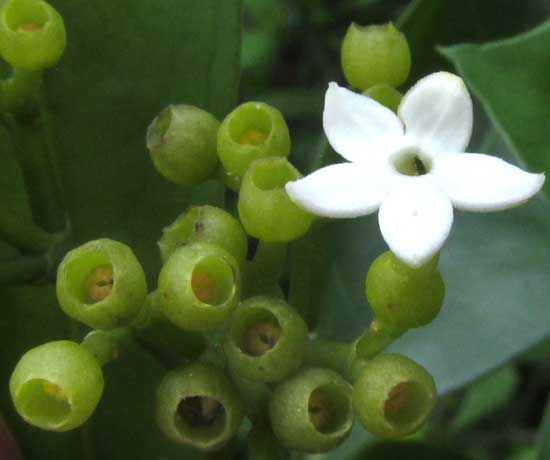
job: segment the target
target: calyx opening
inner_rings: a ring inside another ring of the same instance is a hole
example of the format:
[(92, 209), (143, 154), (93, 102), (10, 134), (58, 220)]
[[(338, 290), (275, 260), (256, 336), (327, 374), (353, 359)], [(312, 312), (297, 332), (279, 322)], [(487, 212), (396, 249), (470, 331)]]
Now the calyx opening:
[(404, 175), (411, 176), (420, 176), (429, 173), (432, 167), (431, 162), (427, 157), (417, 150), (407, 150), (396, 155), (393, 160), (393, 165), (397, 172)]
[(22, 386), (17, 395), (20, 405), (22, 414), (34, 423), (43, 426), (50, 426), (53, 428), (63, 423), (71, 415), (71, 407), (66, 394), (60, 386), (45, 379), (31, 379)]
[(95, 303), (103, 300), (110, 294), (114, 286), (114, 282), (115, 282), (113, 269), (111, 265), (103, 265), (94, 269), (88, 276), (86, 282), (86, 289), (90, 303)]
[(207, 442), (212, 439), (220, 436), (224, 431), (227, 417), (225, 408), (221, 402), (214, 398), (207, 396), (199, 395), (183, 396), (176, 409), (175, 418), (175, 423), (178, 430), (185, 437), (194, 438), (200, 442)]
[(330, 434), (341, 430), (347, 423), (351, 415), (351, 404), (348, 392), (340, 386), (332, 383), (328, 383), (318, 387), (310, 393), (308, 404), (308, 408), (309, 418), (316, 430), (324, 434)]
[(424, 418), (431, 407), (430, 402), (430, 398), (428, 394), (421, 385), (413, 381), (404, 381), (394, 386), (389, 392), (386, 400), (384, 404), (384, 414), (389, 423), (395, 426), (404, 428), (414, 425)]
[(218, 257), (212, 256), (207, 256), (199, 261), (194, 268), (191, 278), (191, 287), (195, 296), (199, 301), (208, 305), (216, 306), (221, 305), (228, 301), (233, 295), (235, 291), (235, 280), (232, 267), (224, 260)]

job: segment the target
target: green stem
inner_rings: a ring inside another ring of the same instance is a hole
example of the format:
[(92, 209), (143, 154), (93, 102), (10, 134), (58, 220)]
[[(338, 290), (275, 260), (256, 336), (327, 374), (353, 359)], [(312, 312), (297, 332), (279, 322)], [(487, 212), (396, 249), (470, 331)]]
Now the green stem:
[(126, 327), (108, 331), (94, 330), (87, 334), (82, 341), (81, 345), (94, 355), (102, 366), (118, 358), (122, 350), (127, 344), (132, 337), (132, 333), (130, 329)]
[(6, 207), (0, 208), (0, 238), (24, 252), (35, 254), (41, 254), (47, 252), (56, 241), (56, 237), (22, 218), (21, 215), (14, 212)]
[(322, 291), (319, 287), (323, 285), (323, 281), (326, 274), (326, 270), (328, 254), (328, 229), (325, 221), (319, 220), (313, 224), (306, 236), (292, 244), (290, 254), (290, 272), (289, 303), (298, 310), (308, 325), (310, 330), (314, 330), (320, 311)]
[(394, 341), (402, 335), (405, 331), (397, 330), (375, 320), (373, 320), (368, 330), (360, 337), (356, 341), (356, 356), (363, 359), (371, 359), (387, 348)]
[(35, 72), (18, 69), (14, 69), (11, 77), (0, 80), (0, 112), (5, 113), (17, 113), (25, 111), (31, 105), (35, 103), (42, 81), (41, 72)]
[(41, 116), (34, 114), (31, 117), (18, 117), (12, 125), (12, 131), (14, 136), (16, 156), (22, 173), (35, 223), (51, 233), (61, 232), (65, 226), (65, 214), (62, 206), (61, 193), (44, 136)]
[(331, 369), (345, 376), (347, 375), (354, 349), (353, 344), (349, 344), (323, 340), (321, 339), (314, 339), (310, 341), (306, 354), (305, 362), (308, 366), (317, 367), (321, 367)]
[(22, 257), (8, 261), (2, 261), (0, 265), (0, 286), (24, 284), (33, 283), (45, 275), (47, 268), (47, 262), (43, 257), (29, 256), (24, 256)]

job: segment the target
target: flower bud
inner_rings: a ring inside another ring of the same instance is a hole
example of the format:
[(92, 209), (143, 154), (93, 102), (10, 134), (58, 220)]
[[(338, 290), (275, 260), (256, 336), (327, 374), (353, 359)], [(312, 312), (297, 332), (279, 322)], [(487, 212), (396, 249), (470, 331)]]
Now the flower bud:
[(396, 87), (404, 83), (410, 73), (411, 59), (410, 52), (406, 37), (391, 23), (383, 25), (360, 26), (353, 23), (349, 27), (342, 44), (341, 55), (342, 67), (346, 78), (350, 85), (362, 91), (376, 84), (383, 83)]
[(144, 303), (147, 292), (146, 280), (142, 267), (130, 248), (122, 243), (107, 239), (99, 239), (87, 243), (67, 253), (58, 269), (56, 289), (59, 303), (64, 312), (74, 319), (96, 329), (113, 329), (130, 324)]
[(366, 279), (366, 296), (378, 320), (391, 326), (403, 330), (426, 325), (435, 319), (443, 304), (445, 292), (445, 286), (441, 276), (436, 267), (437, 259), (420, 268), (412, 268), (397, 259), (393, 253), (387, 251), (375, 259), (368, 272)]
[(329, 370), (317, 368), (311, 368), (303, 371), (279, 385), (275, 390), (270, 403), (270, 418), (275, 435), (286, 448), (306, 452), (325, 452), (338, 446), (349, 435), (353, 422), (353, 414), (351, 398), (351, 386), (338, 374)]
[(248, 102), (239, 106), (226, 116), (221, 125), (218, 134), (218, 153), (227, 177), (225, 181), (228, 185), (235, 185), (240, 184), (241, 180), (249, 166), (256, 159), (275, 156), (280, 157), (287, 157), (290, 152), (290, 136), (284, 117), (277, 109), (267, 104), (259, 102)]
[(396, 114), (400, 103), (403, 96), (400, 92), (391, 86), (385, 83), (380, 83), (371, 87), (363, 92), (363, 96), (364, 95), (373, 99), (391, 110)]
[(354, 385), (353, 392), (353, 407), (367, 430), (377, 436), (385, 438), (395, 438), (414, 433), (418, 430), (430, 415), (436, 402), (437, 394), (433, 378), (423, 367), (406, 357), (396, 354), (384, 354), (366, 362)]
[(255, 237), (268, 242), (288, 242), (298, 239), (307, 232), (314, 218), (291, 201), (284, 187), (287, 182), (302, 178), (301, 174), (284, 158), (266, 158), (258, 160), (251, 164), (243, 179), (239, 196), (238, 210), (241, 221), (247, 233)]
[(161, 299), (162, 309), (167, 318), (183, 330), (194, 331), (209, 331), (222, 324), (237, 304), (240, 296), (240, 272), (236, 260), (226, 251), (220, 247), (204, 243), (194, 243), (175, 250), (162, 269), (159, 276), (158, 289)]
[(180, 216), (169, 226), (164, 228), (162, 237), (158, 244), (164, 264), (176, 248), (190, 243), (201, 242), (217, 245), (229, 252), (241, 266), (246, 257), (248, 246), (246, 235), (239, 221), (226, 211), (217, 207), (205, 205), (190, 208), (186, 213)]
[(226, 332), (223, 345), (230, 367), (234, 373), (251, 380), (265, 383), (279, 381), (297, 369), (301, 364), (307, 350), (307, 325), (294, 309), (281, 300), (267, 297), (253, 297), (240, 304), (231, 317), (231, 322)]
[(104, 386), (102, 370), (94, 356), (82, 346), (70, 341), (57, 341), (44, 344), (30, 350), (22, 356), (10, 379), (10, 393), (17, 411), (27, 422), (42, 429), (52, 431), (67, 431), (82, 425), (91, 415), (99, 402)]
[(160, 428), (169, 438), (177, 442), (205, 451), (212, 451), (220, 448), (235, 435), (244, 416), (244, 405), (235, 387), (225, 374), (213, 367), (202, 364), (194, 364), (186, 368), (170, 371), (163, 379), (157, 391), (157, 417)]
[(157, 116), (148, 128), (146, 142), (153, 163), (158, 172), (167, 179), (179, 185), (189, 186), (198, 184), (214, 176), (218, 165), (218, 158), (216, 148), (216, 142), (219, 123), (213, 115), (199, 108), (189, 105), (170, 105)]
[(55, 65), (59, 60), (66, 46), (66, 33), (63, 19), (55, 9), (43, 0), (7, 0), (0, 12), (0, 53), (3, 59), (13, 67), (31, 71), (38, 71)]

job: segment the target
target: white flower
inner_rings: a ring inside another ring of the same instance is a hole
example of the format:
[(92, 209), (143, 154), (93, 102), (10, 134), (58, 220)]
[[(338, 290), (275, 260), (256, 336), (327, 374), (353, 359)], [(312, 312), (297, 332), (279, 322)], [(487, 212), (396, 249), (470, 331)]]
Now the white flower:
[(462, 80), (453, 74), (438, 72), (422, 78), (402, 99), (397, 116), (390, 110), (373, 100), (330, 83), (325, 98), (323, 122), (325, 132), (332, 147), (349, 162), (325, 167), (300, 180), (288, 183), (285, 188), (292, 200), (305, 209), (319, 216), (346, 218), (370, 214), (379, 209), (378, 219), (382, 235), (394, 254), (410, 266), (417, 267), (431, 259), (444, 243), (451, 229), (454, 209), (478, 212), (503, 210), (523, 203), (539, 191), (545, 180), (545, 175), (528, 173), (496, 157), (474, 153), (463, 153), (471, 136), (473, 118), (472, 101)]

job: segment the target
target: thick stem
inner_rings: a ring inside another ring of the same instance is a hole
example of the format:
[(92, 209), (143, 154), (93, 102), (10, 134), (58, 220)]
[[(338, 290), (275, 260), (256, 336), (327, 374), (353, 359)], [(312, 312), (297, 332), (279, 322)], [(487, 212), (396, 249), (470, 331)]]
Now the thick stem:
[(47, 269), (47, 262), (45, 258), (32, 256), (25, 256), (12, 260), (2, 261), (0, 265), (0, 286), (24, 284), (28, 284), (36, 281), (45, 276)]
[(21, 170), (27, 191), (34, 220), (37, 225), (52, 233), (61, 232), (65, 226), (65, 215), (62, 205), (61, 194), (44, 136), (41, 116), (34, 114), (28, 117), (22, 117), (16, 118), (12, 126), (12, 131), (14, 136), (16, 156)]
[(348, 372), (354, 350), (353, 344), (349, 344), (323, 340), (321, 339), (314, 339), (309, 343), (305, 359), (305, 363), (309, 366), (327, 368), (346, 376)]
[(376, 320), (373, 320), (368, 330), (360, 337), (356, 341), (356, 356), (363, 359), (371, 359), (387, 348), (394, 341), (402, 335), (405, 331), (398, 330), (390, 327)]
[(93, 354), (98, 359), (99, 363), (103, 366), (118, 358), (122, 350), (127, 344), (132, 337), (132, 331), (126, 327), (108, 331), (94, 330), (87, 334), (82, 341), (81, 345)]
[(303, 238), (292, 244), (290, 255), (290, 272), (289, 303), (298, 310), (308, 325), (310, 330), (314, 330), (319, 316), (322, 292), (319, 287), (323, 285), (326, 270), (328, 254), (327, 250), (328, 230), (324, 221), (317, 221), (312, 226), (308, 234)]
[(0, 208), (0, 238), (24, 252), (35, 254), (41, 254), (47, 252), (56, 241), (56, 236), (52, 235), (30, 222), (26, 221), (18, 214), (6, 207)]
[(18, 69), (14, 69), (11, 77), (0, 80), (0, 112), (5, 113), (18, 113), (26, 110), (35, 103), (42, 81), (41, 72), (35, 72)]

